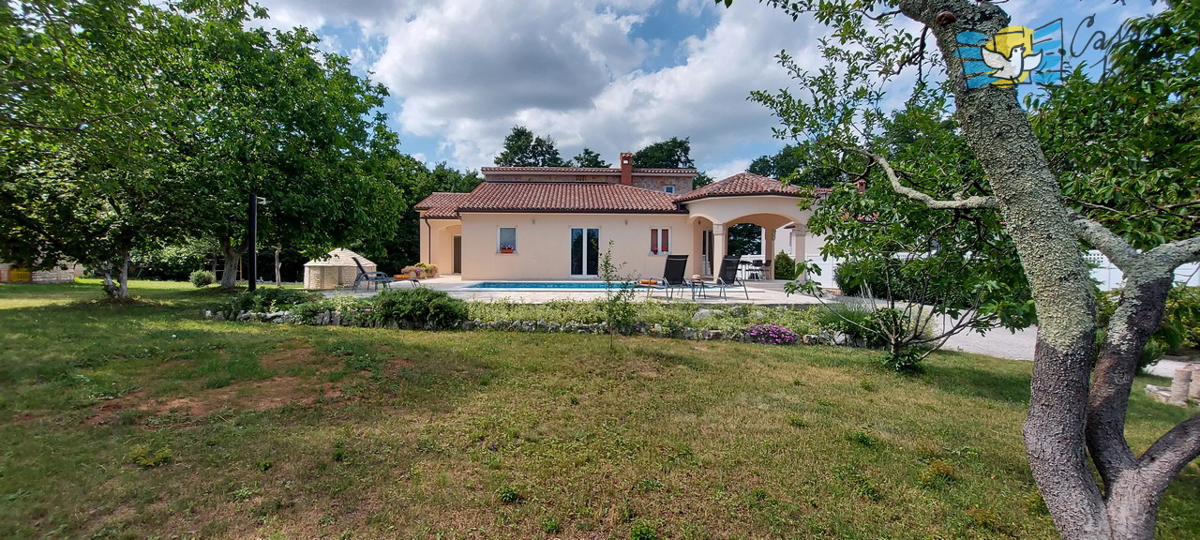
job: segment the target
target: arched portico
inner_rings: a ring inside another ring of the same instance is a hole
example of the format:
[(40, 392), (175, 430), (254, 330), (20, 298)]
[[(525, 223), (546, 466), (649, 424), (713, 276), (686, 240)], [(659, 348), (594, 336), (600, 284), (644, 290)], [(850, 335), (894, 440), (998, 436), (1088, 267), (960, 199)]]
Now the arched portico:
[(710, 276), (719, 271), (719, 264), (728, 252), (728, 228), (739, 223), (752, 223), (772, 232), (766, 236), (764, 257), (771, 260), (776, 250), (773, 231), (791, 223), (795, 223), (792, 251), (802, 257), (805, 252), (804, 242), (808, 219), (812, 214), (811, 210), (801, 210), (798, 205), (802, 202), (801, 194), (781, 193), (782, 194), (718, 195), (700, 198), (686, 202), (694, 234), (694, 253), (701, 254), (693, 264), (693, 273)]

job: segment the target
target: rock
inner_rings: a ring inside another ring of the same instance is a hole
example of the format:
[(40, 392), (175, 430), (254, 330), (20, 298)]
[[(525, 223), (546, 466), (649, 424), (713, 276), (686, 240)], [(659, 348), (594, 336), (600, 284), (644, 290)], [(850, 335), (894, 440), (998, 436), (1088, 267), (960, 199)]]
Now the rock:
[(697, 336), (697, 331), (691, 328), (686, 328), (682, 330), (682, 339), (689, 340), (694, 340)]
[(1200, 402), (1200, 366), (1194, 365), (1189, 367), (1192, 373), (1191, 381), (1188, 392), (1188, 398), (1195, 402)]
[(713, 309), (700, 309), (693, 315), (692, 320), (702, 320), (718, 314), (722, 314), (725, 312), (723, 310)]
[(204, 317), (208, 319), (212, 319), (214, 316), (212, 311), (210, 310), (205, 310), (204, 313)]
[(465, 321), (461, 323), (460, 327), (462, 330), (469, 331), (473, 330), (476, 326), (475, 321)]
[(819, 335), (803, 335), (802, 338), (802, 343), (806, 345), (824, 345), (829, 344), (830, 340), (829, 336)]
[(724, 333), (719, 330), (712, 330), (705, 332), (704, 337), (705, 340), (719, 340), (724, 337)]
[(540, 332), (547, 332), (549, 329), (549, 324), (543, 319), (539, 319), (536, 323), (536, 330)]
[(237, 315), (236, 320), (240, 322), (246, 322), (252, 320), (253, 314), (249, 312), (241, 312)]

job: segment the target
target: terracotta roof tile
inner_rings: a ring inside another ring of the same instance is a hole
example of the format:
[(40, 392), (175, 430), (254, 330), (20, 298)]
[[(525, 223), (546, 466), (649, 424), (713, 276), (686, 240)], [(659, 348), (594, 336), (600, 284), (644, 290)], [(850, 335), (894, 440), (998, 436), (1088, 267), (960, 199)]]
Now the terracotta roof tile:
[[(674, 201), (682, 203), (708, 197), (762, 195), (770, 195), (801, 196), (805, 193), (800, 187), (782, 184), (779, 180), (747, 172), (743, 172), (722, 180), (678, 196)], [(817, 195), (828, 190), (816, 188)]]
[(435, 192), (415, 205), (413, 208), (419, 211), (425, 211), (424, 217), (437, 219), (442, 218), (458, 218), (457, 209), (460, 203), (468, 197), (470, 193)]
[(458, 207), (458, 212), (581, 212), (680, 213), (685, 212), (674, 203), (672, 195), (665, 192), (612, 183), (506, 182), (485, 182), (477, 187)]
[[(620, 168), (593, 168), (571, 167), (483, 167), (479, 170), (484, 174), (523, 173), (568, 174), (613, 175), (620, 176)], [(696, 169), (656, 168), (632, 168), (633, 174), (675, 174), (681, 176), (694, 176), (698, 173)]]

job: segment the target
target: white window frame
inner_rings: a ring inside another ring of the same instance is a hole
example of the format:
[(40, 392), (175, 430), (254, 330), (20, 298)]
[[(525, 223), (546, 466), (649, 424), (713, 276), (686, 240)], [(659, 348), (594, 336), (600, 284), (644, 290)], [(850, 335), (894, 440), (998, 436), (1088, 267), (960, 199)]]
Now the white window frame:
[[(497, 228), (497, 234), (496, 253), (506, 255), (519, 253), (518, 242), (518, 234), (516, 226), (508, 227), (501, 226)], [(513, 229), (513, 240), (512, 244), (513, 248), (512, 253), (502, 253), (501, 247), (502, 245), (502, 229)]]
[(675, 193), (675, 186), (673, 185), (666, 185), (668, 186), (664, 186), (664, 190), (666, 193), (673, 194)]
[[(670, 249), (664, 250), (660, 248), (663, 244), (664, 234), (667, 241), (668, 248), (672, 246), (673, 235), (671, 227), (651, 227), (650, 229), (657, 240), (656, 244), (659, 249), (653, 249), (655, 245), (651, 245), (649, 250), (648, 250), (651, 255), (670, 255), (671, 253)], [(657, 231), (657, 234), (656, 234), (652, 231)]]

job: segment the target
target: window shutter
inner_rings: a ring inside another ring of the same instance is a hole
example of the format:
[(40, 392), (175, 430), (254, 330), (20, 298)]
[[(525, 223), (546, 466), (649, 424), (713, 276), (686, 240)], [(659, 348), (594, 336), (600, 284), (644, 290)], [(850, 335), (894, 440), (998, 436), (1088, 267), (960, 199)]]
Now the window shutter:
[(661, 241), (661, 251), (668, 254), (670, 250), (669, 246), (670, 242), (670, 229), (662, 229), (661, 232), (662, 236)]
[(651, 253), (658, 254), (658, 229), (651, 229), (650, 233), (650, 249)]

